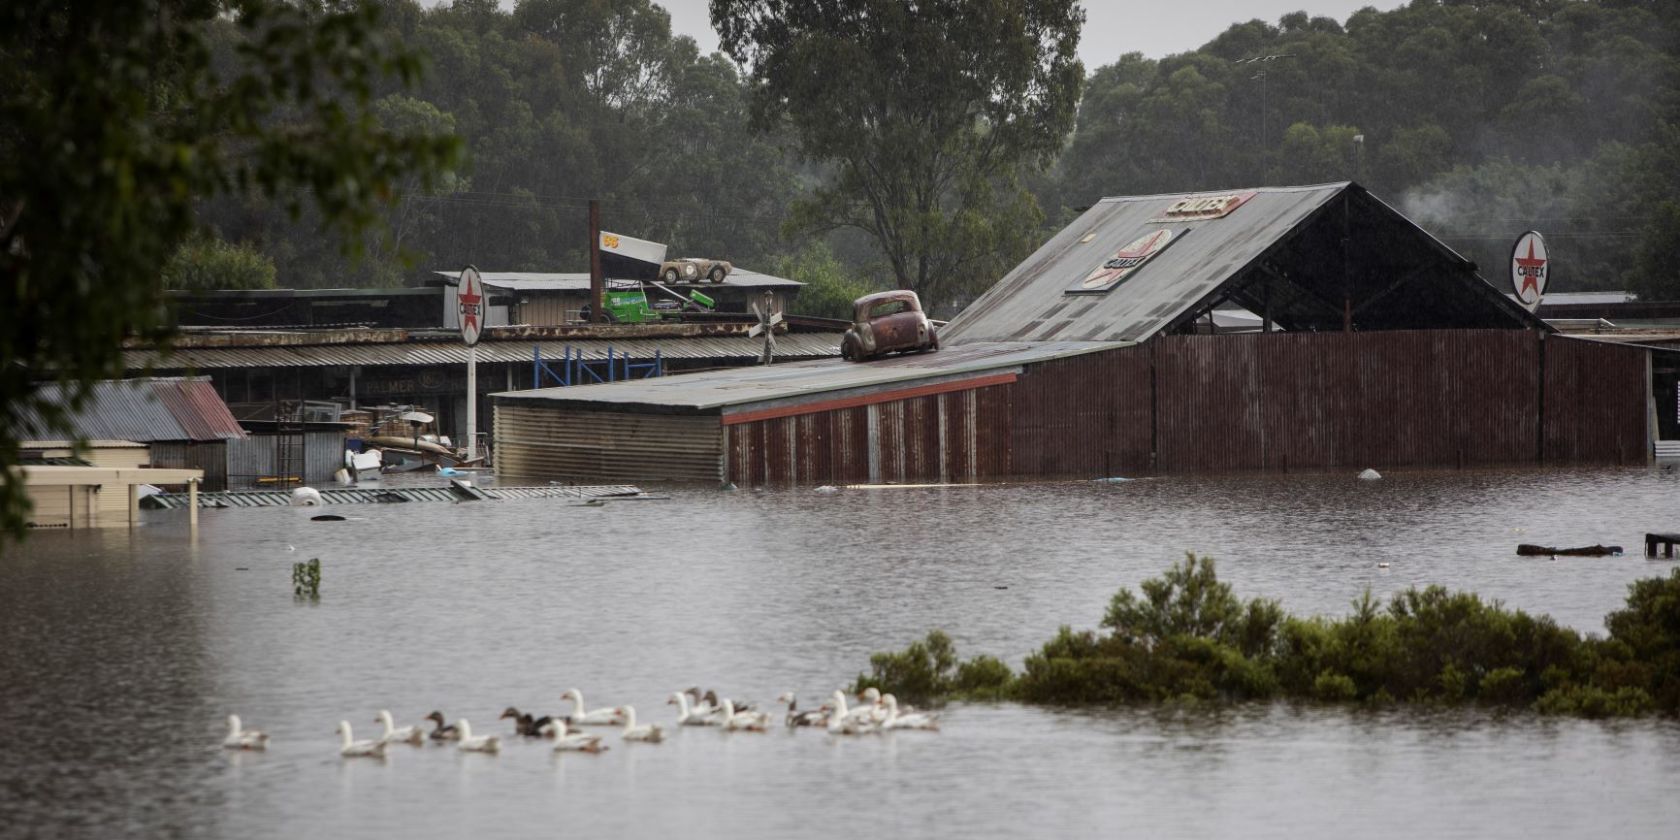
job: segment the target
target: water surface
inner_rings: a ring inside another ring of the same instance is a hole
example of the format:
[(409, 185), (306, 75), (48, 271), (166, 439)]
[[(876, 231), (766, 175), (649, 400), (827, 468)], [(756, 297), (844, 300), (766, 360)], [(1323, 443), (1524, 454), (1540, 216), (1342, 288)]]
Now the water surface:
[[(1221, 710), (1049, 710), (1006, 704), (949, 707), (943, 732), (842, 740), (809, 731), (743, 735), (688, 729), (659, 746), (617, 744), (606, 755), (553, 757), (541, 744), (512, 743), (499, 758), (403, 748), (384, 764), (340, 761), (332, 729), (343, 718), (368, 735), (382, 706), (407, 723), (436, 708), (492, 731), (505, 705), (559, 713), (564, 689), (580, 687), (591, 705), (635, 703), (642, 717), (670, 722), (670, 691), (697, 683), (763, 702), (790, 688), (811, 704), (865, 667), (868, 655), (943, 627), (965, 655), (990, 652), (1016, 663), (1062, 624), (1093, 627), (1114, 591), (1155, 575), (1188, 550), (1213, 555), (1240, 595), (1277, 597), (1292, 613), (1341, 613), (1367, 586), (1380, 596), (1417, 584), (1469, 589), (1591, 632), (1623, 602), (1628, 582), (1672, 568), (1638, 556), (1644, 531), (1673, 528), (1680, 475), (1656, 470), (1401, 473), (1369, 485), (1341, 475), (1164, 478), (1107, 486), (1080, 483), (819, 493), (673, 489), (670, 500), (583, 507), (561, 500), (337, 507), (351, 522), (310, 523), (311, 509), (206, 510), (195, 542), (180, 512), (149, 513), (141, 530), (39, 534), (0, 561), (0, 835), (275, 837), (376, 833), (414, 837), (531, 836), (833, 837), (837, 834), (1102, 837), (1369, 836), (1669, 837), (1680, 822), (1680, 726), (1664, 721), (1601, 723), (1466, 711), (1377, 713), (1280, 705)], [(1627, 558), (1538, 560), (1514, 557), (1515, 543), (1627, 545)], [(274, 735), (267, 754), (230, 754), (215, 748), (229, 710)], [(320, 603), (296, 603), (289, 564), (312, 556), (324, 564)]]

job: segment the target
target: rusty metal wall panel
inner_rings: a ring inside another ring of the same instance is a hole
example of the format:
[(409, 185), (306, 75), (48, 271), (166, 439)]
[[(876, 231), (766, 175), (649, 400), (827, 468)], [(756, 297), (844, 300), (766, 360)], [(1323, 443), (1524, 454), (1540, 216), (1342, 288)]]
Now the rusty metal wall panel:
[(1155, 345), (1157, 388), (1158, 469), (1165, 471), (1214, 471), (1256, 466), (1261, 443), (1259, 416), (1258, 348), (1244, 336), (1172, 336), (1159, 339)]
[(714, 415), (680, 416), (561, 410), (537, 406), (496, 405), (494, 419), (497, 474), (526, 479), (546, 479), (632, 481), (676, 480), (718, 482), (724, 477), (724, 436), (720, 418)]
[(1553, 336), (1545, 340), (1545, 402), (1544, 435), (1545, 458), (1549, 462), (1644, 463), (1649, 446), (1646, 412), (1650, 386), (1645, 373), (1647, 350)]
[(1011, 390), (1013, 411), (1008, 422), (1013, 473), (1024, 475), (1097, 477), (1101, 475), (1141, 472), (1150, 469), (1150, 438), (1149, 349), (1125, 348), (1027, 366)]
[(199, 469), (204, 473), (200, 488), (206, 491), (219, 491), (228, 489), (228, 441), (202, 442), (163, 441), (149, 444), (149, 466), (154, 468), (177, 469)]

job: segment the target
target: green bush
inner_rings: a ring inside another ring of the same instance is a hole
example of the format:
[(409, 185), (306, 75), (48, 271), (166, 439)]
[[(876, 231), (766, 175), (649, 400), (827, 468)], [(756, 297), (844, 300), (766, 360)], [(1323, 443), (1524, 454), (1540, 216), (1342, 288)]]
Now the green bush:
[(1366, 590), (1345, 619), (1291, 617), (1271, 600), (1240, 601), (1217, 577), (1212, 560), (1191, 555), (1133, 593), (1124, 589), (1111, 599), (1099, 632), (1063, 628), (1027, 659), (1018, 677), (998, 659), (982, 656), (960, 665), (949, 637), (937, 631), (902, 652), (872, 656), (873, 673), (857, 682), (924, 702), (950, 697), (1013, 698), (1036, 703), (1079, 705), (1151, 702), (1225, 702), (1285, 697), (1331, 702), (1446, 704), (1478, 703), (1590, 718), (1680, 712), (1680, 573), (1631, 584), (1627, 608), (1609, 616), (1610, 638), (1584, 637), (1552, 621), (1439, 587), (1402, 591), (1384, 607)]

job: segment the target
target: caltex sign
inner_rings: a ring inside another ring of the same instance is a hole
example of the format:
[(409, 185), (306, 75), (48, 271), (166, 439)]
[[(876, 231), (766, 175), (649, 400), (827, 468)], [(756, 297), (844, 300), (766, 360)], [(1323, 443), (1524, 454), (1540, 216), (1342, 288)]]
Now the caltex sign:
[(1177, 238), (1182, 238), (1188, 231), (1179, 232), (1176, 237), (1172, 229), (1160, 228), (1149, 232), (1137, 238), (1115, 253), (1065, 292), (1069, 294), (1092, 294), (1106, 292), (1118, 285), (1141, 266), (1165, 249)]
[(1532, 312), (1538, 308), (1546, 287), (1549, 270), (1549, 258), (1543, 238), (1538, 232), (1530, 231), (1519, 237), (1513, 248), (1511, 263), (1511, 273), (1514, 292), (1518, 300)]
[(481, 277), (477, 269), (469, 265), (461, 272), (457, 296), (460, 332), (462, 338), (466, 345), (473, 346), (478, 343), (482, 327), (486, 305)]

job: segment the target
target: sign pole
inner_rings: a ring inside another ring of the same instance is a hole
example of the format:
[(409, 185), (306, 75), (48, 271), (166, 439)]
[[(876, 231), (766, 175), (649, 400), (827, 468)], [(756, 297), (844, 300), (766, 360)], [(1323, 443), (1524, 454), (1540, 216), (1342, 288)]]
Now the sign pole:
[(476, 459), (477, 409), (476, 345), (479, 339), (487, 309), (481, 276), (475, 267), (469, 265), (461, 272), (457, 295), (461, 336), (467, 348), (466, 368), (466, 441), (464, 449), (468, 461)]
[(477, 408), (476, 345), (469, 345), (467, 349), (466, 375), (467, 405), (467, 428), (466, 457), (470, 461), (477, 457), (476, 443), (477, 425)]

